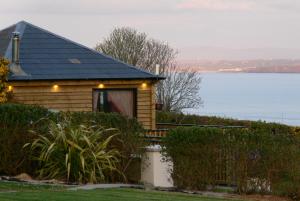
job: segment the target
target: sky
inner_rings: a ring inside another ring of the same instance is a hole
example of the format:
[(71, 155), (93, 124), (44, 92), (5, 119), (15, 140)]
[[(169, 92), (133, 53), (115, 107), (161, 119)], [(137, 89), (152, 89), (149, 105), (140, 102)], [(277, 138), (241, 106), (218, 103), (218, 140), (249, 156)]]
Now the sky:
[(7, 1), (1, 0), (0, 13), (0, 30), (19, 21), (24, 20), (80, 43), (89, 47), (93, 47), (111, 32), (113, 28), (125, 26), (135, 28), (139, 31), (147, 33), (151, 37), (166, 42), (179, 51), (178, 58), (182, 60), (213, 59), (300, 59), (300, 0), (11, 0)]

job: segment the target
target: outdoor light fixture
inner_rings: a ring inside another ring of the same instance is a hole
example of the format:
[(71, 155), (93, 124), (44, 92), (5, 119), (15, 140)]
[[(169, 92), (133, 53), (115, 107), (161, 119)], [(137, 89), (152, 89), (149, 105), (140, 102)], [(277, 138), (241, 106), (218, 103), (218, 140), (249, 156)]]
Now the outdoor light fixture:
[(142, 83), (142, 88), (147, 88), (147, 83), (143, 82), (145, 83)]
[(98, 88), (104, 88), (104, 84), (100, 84), (99, 83)]
[(9, 92), (13, 90), (13, 86), (9, 85), (11, 86), (8, 86), (8, 90)]
[(51, 87), (51, 92), (56, 92), (60, 91), (60, 89), (59, 85), (55, 84)]

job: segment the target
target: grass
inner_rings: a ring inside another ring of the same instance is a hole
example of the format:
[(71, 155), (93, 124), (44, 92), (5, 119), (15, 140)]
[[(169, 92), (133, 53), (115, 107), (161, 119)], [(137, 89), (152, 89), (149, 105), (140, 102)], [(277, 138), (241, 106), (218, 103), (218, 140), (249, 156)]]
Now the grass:
[(17, 191), (18, 192), (39, 191), (60, 191), (65, 190), (67, 189), (63, 186), (59, 185), (48, 185), (46, 184), (36, 185), (20, 182), (12, 182), (0, 181), (0, 193), (11, 192)]
[(0, 182), (0, 201), (45, 201), (43, 200), (52, 201), (233, 201), (228, 199), (212, 198), (205, 197), (196, 195), (189, 195), (181, 193), (160, 192), (156, 191), (147, 191), (135, 189), (127, 189), (123, 188), (115, 189), (103, 189), (83, 191), (84, 190), (74, 191), (70, 191), (65, 188), (61, 186), (45, 185), (33, 185), (21, 183), (11, 182)]

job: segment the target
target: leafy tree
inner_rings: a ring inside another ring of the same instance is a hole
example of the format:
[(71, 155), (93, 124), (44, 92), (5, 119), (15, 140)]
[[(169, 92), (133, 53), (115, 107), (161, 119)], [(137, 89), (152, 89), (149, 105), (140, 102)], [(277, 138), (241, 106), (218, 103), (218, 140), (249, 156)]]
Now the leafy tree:
[(0, 58), (0, 103), (5, 103), (7, 100), (7, 79), (9, 71), (8, 65), (9, 63), (6, 59), (2, 58)]
[(159, 75), (166, 77), (166, 80), (157, 84), (156, 98), (158, 103), (163, 104), (163, 110), (168, 111), (175, 111), (177, 112), (187, 108), (198, 108), (202, 103), (199, 92), (200, 86), (201, 78), (197, 72), (190, 69), (181, 69), (176, 65), (175, 60), (177, 53), (178, 52), (166, 43), (148, 37), (147, 34), (139, 32), (134, 29), (126, 27), (114, 29), (109, 36), (110, 37), (104, 39), (103, 42), (96, 45), (95, 49), (129, 64), (136, 66), (144, 70), (154, 73), (157, 65), (160, 65)]

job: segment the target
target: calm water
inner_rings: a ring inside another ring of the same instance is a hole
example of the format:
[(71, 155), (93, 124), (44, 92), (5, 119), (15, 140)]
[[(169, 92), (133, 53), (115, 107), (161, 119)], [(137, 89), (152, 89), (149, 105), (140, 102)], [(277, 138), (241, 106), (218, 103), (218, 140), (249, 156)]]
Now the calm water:
[(261, 74), (233, 73), (202, 73), (201, 96), (204, 102), (203, 107), (195, 110), (186, 110), (190, 113), (213, 116), (229, 117), (238, 119), (259, 120), (263, 120), (271, 122), (278, 122), (291, 125), (300, 125), (300, 74)]

